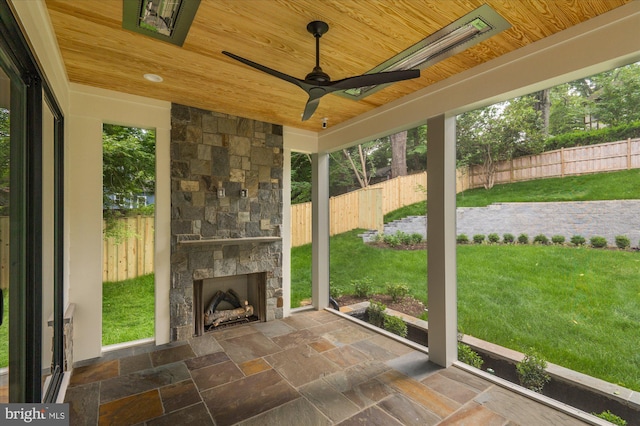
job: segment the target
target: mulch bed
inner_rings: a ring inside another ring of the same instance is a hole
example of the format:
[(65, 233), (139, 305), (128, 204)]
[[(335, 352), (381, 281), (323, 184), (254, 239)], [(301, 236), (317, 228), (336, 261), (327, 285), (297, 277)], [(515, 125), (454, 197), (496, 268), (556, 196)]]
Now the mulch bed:
[(420, 301), (412, 297), (407, 296), (393, 303), (391, 296), (381, 294), (377, 294), (369, 297), (357, 297), (353, 295), (347, 295), (336, 298), (336, 302), (341, 306), (347, 306), (362, 302), (367, 302), (372, 300), (376, 302), (383, 303), (387, 308), (418, 318), (421, 314), (425, 312), (425, 305)]

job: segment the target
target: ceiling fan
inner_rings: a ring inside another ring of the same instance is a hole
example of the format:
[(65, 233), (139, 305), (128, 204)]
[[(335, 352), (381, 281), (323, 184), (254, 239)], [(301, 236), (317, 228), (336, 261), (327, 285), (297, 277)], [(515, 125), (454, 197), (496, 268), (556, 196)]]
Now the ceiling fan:
[(327, 94), (338, 91), (385, 84), (420, 77), (420, 70), (414, 69), (366, 74), (347, 78), (331, 82), (329, 75), (324, 72), (320, 66), (320, 37), (328, 31), (329, 27), (327, 23), (320, 21), (312, 21), (307, 26), (307, 31), (316, 38), (316, 64), (312, 71), (302, 80), (291, 76), (241, 57), (226, 51), (222, 53), (249, 66), (296, 85), (305, 91), (309, 97), (302, 116), (302, 121), (308, 120), (316, 110), (319, 104), (320, 98)]

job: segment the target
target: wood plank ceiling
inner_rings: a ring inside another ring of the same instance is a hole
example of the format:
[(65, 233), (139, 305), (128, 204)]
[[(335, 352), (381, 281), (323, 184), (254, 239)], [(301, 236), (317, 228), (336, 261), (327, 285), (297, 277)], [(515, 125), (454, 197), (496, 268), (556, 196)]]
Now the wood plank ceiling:
[[(202, 0), (184, 45), (180, 47), (122, 29), (122, 0), (46, 0), (47, 6), (69, 78), (73, 82), (202, 108), (219, 112), (316, 131), (321, 130), (321, 119), (326, 116), (332, 126), (456, 74), (616, 8), (632, 0)], [(313, 68), (315, 60), (315, 41), (306, 30), (307, 22), (323, 19), (331, 28), (321, 41), (321, 67), (335, 80), (361, 74), (485, 3), (489, 5), (512, 24), (511, 28), (465, 51), (423, 70), (420, 79), (396, 83), (360, 101), (356, 101), (333, 95), (322, 97), (319, 108), (310, 120), (301, 123), (301, 115), (308, 96), (296, 86), (250, 68), (223, 55), (221, 51), (226, 50), (301, 79)], [(144, 73), (154, 73), (164, 77), (164, 82), (157, 84), (142, 79)]]

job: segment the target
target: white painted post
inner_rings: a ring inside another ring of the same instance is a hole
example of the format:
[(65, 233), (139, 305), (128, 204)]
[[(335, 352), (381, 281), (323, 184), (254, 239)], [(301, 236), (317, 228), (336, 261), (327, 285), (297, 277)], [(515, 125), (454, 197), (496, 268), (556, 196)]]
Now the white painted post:
[(427, 155), (428, 230), (427, 234), (428, 256), (428, 288), (429, 360), (447, 368), (457, 359), (457, 308), (456, 253), (456, 158), (455, 117), (447, 117), (441, 115), (427, 120)]
[(314, 307), (318, 310), (326, 308), (329, 304), (329, 237), (330, 233), (329, 224), (329, 157), (327, 153), (312, 154), (312, 298)]

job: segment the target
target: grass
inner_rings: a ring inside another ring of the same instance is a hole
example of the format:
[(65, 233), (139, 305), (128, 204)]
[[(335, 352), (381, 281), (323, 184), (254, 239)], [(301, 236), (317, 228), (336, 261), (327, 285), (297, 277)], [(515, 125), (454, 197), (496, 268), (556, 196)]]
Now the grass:
[[(623, 171), (558, 178), (552, 178), (498, 185), (489, 190), (482, 188), (473, 189), (462, 192), (457, 195), (457, 207), (482, 207), (498, 202), (550, 202), (573, 201), (610, 200), (640, 199), (640, 185), (636, 185), (640, 178), (640, 169), (633, 169)], [(384, 222), (387, 223), (408, 216), (418, 216), (426, 214), (426, 201), (422, 201), (388, 213), (384, 217)]]
[(154, 292), (155, 284), (153, 273), (136, 278), (117, 282), (103, 282), (103, 327), (102, 345), (104, 346), (146, 338), (154, 336), (155, 315), (154, 308)]

